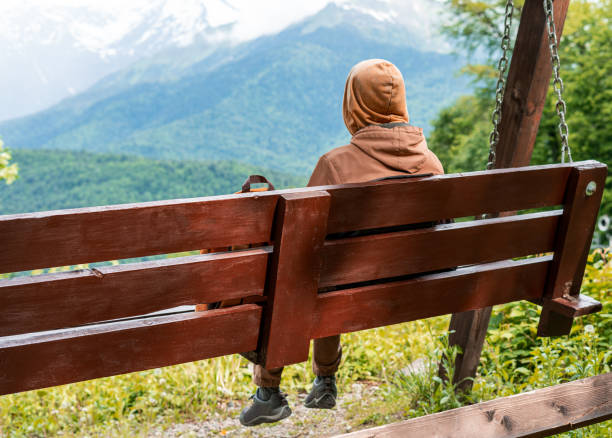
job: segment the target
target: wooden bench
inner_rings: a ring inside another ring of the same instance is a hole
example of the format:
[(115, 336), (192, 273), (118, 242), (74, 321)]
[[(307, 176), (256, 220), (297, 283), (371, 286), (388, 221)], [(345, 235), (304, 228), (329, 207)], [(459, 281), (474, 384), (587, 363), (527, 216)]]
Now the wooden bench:
[[(191, 255), (0, 280), (0, 395), (248, 351), (267, 368), (306, 361), (311, 339), (527, 299), (544, 305), (539, 332), (544, 335), (568, 333), (573, 318), (599, 309), (598, 303), (578, 294), (607, 172), (605, 164), (589, 161), (571, 164), (539, 166), (368, 183), (0, 216), (0, 272), (11, 273), (52, 267), (117, 260), (271, 241), (269, 246), (231, 252)], [(254, 303), (218, 310), (145, 316), (141, 315), (179, 306), (212, 302), (249, 296)], [(408, 230), (397, 226), (438, 221), (450, 218), (457, 222)], [(473, 218), (488, 213), (486, 220)]]

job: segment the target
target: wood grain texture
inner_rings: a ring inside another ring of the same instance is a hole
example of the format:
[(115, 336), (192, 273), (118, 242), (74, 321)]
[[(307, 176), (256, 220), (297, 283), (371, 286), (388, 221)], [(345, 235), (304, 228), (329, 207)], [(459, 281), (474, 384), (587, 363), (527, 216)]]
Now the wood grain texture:
[[(564, 213), (559, 225), (558, 236), (555, 246), (555, 254), (546, 287), (546, 294), (547, 298), (578, 297), (586, 264), (607, 173), (607, 167), (599, 162), (593, 164), (577, 166), (572, 170), (564, 203)], [(548, 313), (559, 307), (549, 307), (552, 301), (546, 300), (538, 328), (538, 336), (558, 336), (570, 334), (572, 324), (568, 321), (569, 315), (552, 316)], [(592, 195), (586, 195), (587, 185), (596, 183), (596, 190)]]
[[(497, 147), (497, 152), (494, 168), (499, 169), (527, 166), (530, 162), (551, 76), (552, 66), (550, 60), (546, 23), (542, 0), (525, 0), (510, 65), (502, 106), (502, 115), (499, 127), (500, 138)], [(468, 366), (456, 370), (455, 375), (460, 382), (475, 375), (470, 364), (479, 362), (482, 346), (480, 342), (470, 342), (470, 332), (477, 340), (485, 337), (491, 309), (483, 309), (474, 312), (453, 316), (449, 330), (456, 332), (455, 341), (464, 340), (457, 344), (463, 352), (463, 364)], [(569, 0), (556, 0), (553, 4), (557, 37), (560, 40), (567, 11)], [(471, 332), (472, 327), (480, 327), (480, 333)], [(506, 211), (518, 210), (521, 208), (511, 208)], [(533, 185), (528, 190), (537, 188)], [(457, 330), (468, 330), (465, 333)], [(493, 210), (485, 213), (497, 212)]]
[[(497, 148), (497, 155), (495, 165), (496, 169), (513, 167), (526, 166), (530, 163), (532, 153), (551, 77), (552, 70), (543, 2), (539, 0), (525, 0), (508, 75), (502, 108), (502, 116), (499, 128), (500, 138)], [(554, 0), (553, 5), (557, 40), (562, 44), (561, 36), (570, 0)]]
[(484, 263), (551, 251), (554, 247), (555, 235), (561, 211), (551, 211), (524, 215), (441, 225), (430, 228), (328, 241), (325, 245), (320, 287), (324, 287), (433, 271), (468, 264)]
[(256, 193), (245, 194), (187, 200), (178, 200), (75, 209), (16, 215), (0, 216), (0, 273), (13, 272), (35, 269), (146, 256), (152, 255), (269, 241), (274, 210), (277, 196), (266, 196)]
[[(480, 360), (481, 351), (483, 347), (492, 310), (492, 306), (488, 306), (481, 309), (471, 310), (466, 312), (456, 313), (452, 315), (449, 327), (449, 345), (454, 345), (467, 346), (455, 357), (453, 377), (453, 384), (457, 385), (456, 390), (460, 392), (468, 393), (471, 388), (474, 381), (468, 377), (475, 377)], [(439, 367), (439, 376), (446, 380), (448, 377), (444, 364), (441, 360)]]
[(526, 209), (558, 205), (562, 204), (565, 191), (566, 181), (572, 166), (565, 165), (535, 166), (510, 170), (506, 169), (459, 174), (441, 175), (413, 181), (389, 181), (364, 185), (357, 191), (348, 186), (339, 186), (329, 191), (332, 196), (328, 232), (333, 233), (440, 220), (505, 211)]
[(123, 265), (102, 267), (94, 269), (0, 280), (0, 336), (71, 327), (96, 322), (145, 314), (182, 305), (192, 305), (254, 295), (262, 295), (265, 283), (266, 269), (270, 248), (260, 248), (232, 253), (201, 255)]
[(424, 437), (439, 438), (445, 437), (466, 438), (499, 438), (544, 437), (576, 429), (612, 418), (612, 372), (602, 375), (575, 381), (446, 411), (392, 424), (337, 436), (344, 438), (420, 438)]
[(412, 223), (452, 217), (460, 217), (506, 209), (531, 208), (561, 204), (566, 180), (573, 164), (539, 166), (521, 169), (434, 176), (423, 180), (389, 181), (264, 192), (191, 199), (153, 202), (0, 216), (0, 273), (119, 259), (269, 241), (276, 205), (279, 195), (327, 190), (332, 196), (328, 233)]
[[(573, 169), (564, 204), (564, 214), (559, 224), (558, 237), (555, 249), (555, 254), (546, 293), (548, 297), (555, 298), (571, 295), (578, 296), (597, 216), (603, 192), (607, 171), (606, 165), (598, 163), (593, 165), (579, 166)], [(597, 190), (591, 196), (587, 196), (586, 191), (587, 185), (592, 182), (596, 183)]]
[(321, 267), (321, 252), (326, 233), (330, 197), (327, 192), (311, 192), (307, 193), (282, 195), (280, 201), (275, 223), (274, 250), (271, 260), (266, 295), (268, 299), (268, 305), (263, 317), (260, 361), (264, 367), (269, 369), (308, 360), (312, 314), (316, 305), (319, 275)]
[(56, 333), (9, 337), (0, 340), (0, 395), (47, 387), (107, 376), (166, 366), (256, 349), (262, 308), (253, 304), (226, 309), (182, 314), (106, 324)]
[(550, 299), (545, 297), (542, 301), (545, 307), (549, 307), (556, 313), (573, 318), (583, 316), (601, 311), (602, 309), (602, 304), (598, 301), (584, 294), (581, 294), (577, 296), (562, 297)]
[(312, 331), (312, 338), (323, 337), (441, 315), (466, 311), (519, 300), (541, 297), (551, 256), (514, 261), (505, 261), (463, 268), (448, 272), (426, 275), (409, 280), (375, 285), (320, 294), (317, 303)]

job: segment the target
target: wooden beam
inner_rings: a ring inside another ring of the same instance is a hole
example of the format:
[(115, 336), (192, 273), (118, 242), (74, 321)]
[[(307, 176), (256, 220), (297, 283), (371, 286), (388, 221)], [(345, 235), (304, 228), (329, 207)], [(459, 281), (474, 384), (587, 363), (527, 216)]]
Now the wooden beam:
[(141, 315), (184, 305), (192, 305), (263, 294), (268, 257), (271, 251), (270, 247), (216, 254), (208, 254), (81, 270), (10, 279), (0, 281), (0, 336), (5, 336), (39, 331), (60, 329), (109, 320)]
[[(497, 148), (495, 168), (503, 168), (525, 166), (529, 165), (552, 73), (545, 14), (542, 0), (526, 0), (523, 8), (519, 27), (509, 70), (507, 84), (502, 107), (502, 117), (499, 128), (500, 138)], [(560, 40), (570, 0), (554, 0), (553, 5), (557, 39)]]
[(189, 312), (175, 315), (161, 316), (82, 327), (58, 332), (48, 332), (0, 338), (0, 395), (24, 391), (148, 369), (156, 368), (252, 350), (257, 346), (262, 307), (251, 304), (224, 309), (213, 310), (206, 312)]
[[(500, 139), (498, 144), (495, 165), (497, 169), (529, 165), (552, 73), (546, 21), (542, 0), (525, 0), (508, 75), (502, 108), (502, 116), (499, 129)], [(452, 316), (449, 330), (454, 333), (450, 340), (452, 345), (459, 345), (463, 353), (458, 358), (454, 375), (454, 382), (464, 382), (461, 389), (466, 390), (471, 388), (471, 380), (475, 375), (492, 309), (484, 309)], [(557, 39), (560, 40), (570, 0), (555, 0), (553, 5)]]
[(262, 320), (260, 343), (259, 361), (264, 368), (270, 369), (294, 363), (302, 362), (308, 359), (310, 340), (310, 329), (316, 304), (322, 256), (322, 251), (326, 233), (330, 201), (330, 195), (323, 191), (309, 192), (282, 195), (279, 200), (274, 227), (274, 250), (270, 261), (266, 288), (267, 304)]
[(341, 435), (336, 438), (407, 438), (414, 437), (495, 438), (544, 437), (576, 429), (607, 420), (612, 418), (612, 372), (602, 375), (575, 381), (447, 411), (392, 424)]
[(471, 310), (493, 305), (525, 299), (529, 300), (541, 295), (551, 261), (551, 256), (545, 256), (514, 261), (510, 260), (461, 268), (451, 271), (420, 276), (411, 279), (393, 282), (389, 282), (323, 293), (319, 295), (313, 317), (312, 338), (321, 338), (354, 331), (362, 330), (457, 312)]
[(553, 250), (555, 242), (555, 234), (561, 214), (561, 210), (555, 210), (517, 216), (446, 224), (428, 228), (327, 241), (324, 248), (320, 287), (327, 287), (436, 271), (460, 266), (484, 263), (549, 252)]
[[(563, 216), (560, 222), (555, 250), (555, 255), (549, 276), (545, 297), (549, 299), (557, 299), (566, 298), (571, 301), (576, 299), (579, 295), (591, 241), (607, 175), (607, 169), (604, 164), (589, 166), (579, 166), (573, 169), (568, 185)], [(560, 336), (570, 334), (573, 317), (557, 311), (559, 306), (549, 300), (544, 300), (538, 331), (538, 336)]]

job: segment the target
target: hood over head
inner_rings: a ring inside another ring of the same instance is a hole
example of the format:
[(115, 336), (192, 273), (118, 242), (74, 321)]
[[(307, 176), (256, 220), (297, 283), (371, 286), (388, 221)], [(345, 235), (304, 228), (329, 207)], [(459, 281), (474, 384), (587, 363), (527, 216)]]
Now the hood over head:
[(397, 67), (388, 61), (380, 59), (369, 59), (356, 64), (351, 70), (346, 82), (343, 104), (343, 117), (346, 126), (352, 136), (365, 126), (397, 122), (409, 123), (409, 116), (407, 111), (404, 81), (401, 73)]

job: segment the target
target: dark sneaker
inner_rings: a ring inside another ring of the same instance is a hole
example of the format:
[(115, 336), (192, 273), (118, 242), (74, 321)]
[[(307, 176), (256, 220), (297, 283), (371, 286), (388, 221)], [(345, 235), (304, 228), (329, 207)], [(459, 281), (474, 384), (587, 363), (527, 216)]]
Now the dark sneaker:
[(313, 383), (313, 387), (311, 391), (305, 399), (305, 406), (309, 408), (330, 409), (334, 407), (336, 403), (337, 391), (335, 376), (317, 376)]
[(279, 421), (291, 415), (292, 412), (289, 406), (284, 394), (280, 392), (279, 388), (260, 387), (252, 397), (253, 403), (242, 411), (239, 418), (240, 422), (244, 426), (253, 426), (265, 423), (271, 423)]

